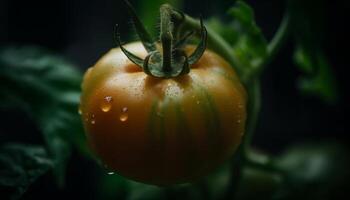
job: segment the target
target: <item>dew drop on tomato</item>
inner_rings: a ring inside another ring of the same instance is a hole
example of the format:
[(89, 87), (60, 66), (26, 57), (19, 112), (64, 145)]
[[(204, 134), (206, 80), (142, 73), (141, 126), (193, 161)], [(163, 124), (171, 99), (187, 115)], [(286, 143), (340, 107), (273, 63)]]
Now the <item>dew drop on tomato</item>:
[(127, 107), (123, 107), (122, 110), (122, 111), (119, 118), (120, 120), (120, 121), (124, 122), (127, 121), (128, 117), (128, 113), (126, 112), (128, 112), (128, 108)]
[(111, 96), (108, 96), (104, 97), (104, 98), (100, 106), (100, 107), (103, 112), (107, 112), (110, 111), (111, 107), (112, 107), (112, 103), (113, 99)]
[[(95, 118), (95, 114), (91, 114), (90, 120), (91, 119), (90, 123), (93, 125), (96, 123)], [(88, 117), (86, 120), (88, 121)], [(89, 116), (89, 114), (86, 115)]]

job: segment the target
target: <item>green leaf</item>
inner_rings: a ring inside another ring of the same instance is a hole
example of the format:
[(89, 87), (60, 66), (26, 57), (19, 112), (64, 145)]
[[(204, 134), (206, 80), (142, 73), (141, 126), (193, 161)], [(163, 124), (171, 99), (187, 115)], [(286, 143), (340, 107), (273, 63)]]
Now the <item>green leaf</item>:
[(2, 199), (19, 199), (32, 183), (51, 168), (53, 164), (47, 153), (43, 147), (35, 146), (28, 146), (17, 144), (8, 144), (0, 147), (0, 191)]
[(275, 172), (268, 171), (247, 166), (242, 169), (242, 178), (238, 187), (236, 197), (238, 199), (272, 199), (275, 192), (280, 186), (282, 180), (281, 175)]
[(232, 27), (235, 31), (239, 33), (236, 42), (233, 43), (233, 47), (235, 51), (239, 56), (243, 65), (250, 67), (253, 67), (266, 58), (267, 54), (267, 43), (261, 31), (257, 25), (256, 25), (254, 17), (254, 13), (251, 7), (247, 4), (239, 0), (234, 7), (229, 10), (229, 14), (233, 17), (234, 21), (233, 22)]
[(101, 174), (100, 185), (101, 186), (99, 190), (98, 197), (100, 199), (116, 199), (139, 200), (143, 200), (150, 199), (155, 200), (162, 199), (166, 199), (165, 193), (165, 189), (160, 187), (145, 184), (133, 181), (116, 174), (109, 174), (105, 171)]
[(82, 75), (75, 67), (58, 56), (46, 50), (36, 47), (21, 47), (19, 48), (8, 48), (0, 50), (0, 90), (2, 91), (0, 95), (0, 102), (3, 108), (17, 108), (26, 111), (33, 119), (39, 127), (42, 132), (48, 148), (50, 156), (52, 156), (54, 164), (54, 172), (57, 178), (58, 184), (62, 185), (64, 181), (64, 175), (67, 161), (70, 156), (72, 143), (78, 145), (82, 151), (86, 151), (85, 140), (78, 110), (80, 90), (80, 84), (82, 79)]
[(157, 200), (166, 199), (165, 189), (157, 186), (149, 185), (132, 181), (129, 184), (130, 186), (129, 190), (130, 192), (127, 198), (127, 200)]
[(325, 55), (321, 51), (315, 52), (311, 52), (301, 46), (299, 46), (295, 51), (294, 60), (298, 67), (303, 71), (305, 75), (304, 75), (299, 79), (299, 83), (298, 85), (302, 92), (306, 94), (318, 96), (326, 102), (333, 103), (337, 102), (338, 97), (338, 93), (337, 84), (334, 74), (328, 61)]
[(205, 24), (220, 35), (224, 40), (230, 44), (234, 44), (238, 39), (239, 35), (239, 33), (235, 31), (232, 27), (229, 27), (225, 24), (219, 18), (215, 17), (212, 17), (208, 19)]
[(211, 199), (222, 199), (224, 198), (226, 193), (229, 189), (228, 186), (230, 185), (230, 181), (232, 176), (231, 171), (231, 166), (228, 162), (226, 164), (212, 174), (207, 177), (206, 181), (208, 196)]
[(108, 174), (105, 170), (101, 170), (101, 169), (100, 165), (97, 170), (98, 172), (99, 181), (97, 191), (97, 199), (125, 199), (125, 197), (128, 193), (129, 187), (129, 181), (123, 177), (113, 173), (114, 174)]
[(165, 187), (160, 187), (136, 182), (115, 174), (111, 175), (107, 175), (107, 171), (102, 173), (99, 185), (101, 186), (98, 195), (99, 199), (123, 199), (124, 197), (128, 200), (144, 200), (148, 199), (157, 200), (163, 200), (171, 198), (176, 199), (190, 200), (195, 199), (222, 199), (229, 188), (228, 188), (231, 176), (230, 171), (230, 166), (226, 163), (225, 165), (200, 181), (192, 184), (182, 184)]
[(292, 24), (297, 45), (294, 55), (294, 60), (296, 64), (304, 74), (299, 81), (300, 90), (306, 94), (318, 96), (320, 98), (329, 103), (336, 103), (338, 99), (338, 92), (336, 79), (332, 67), (323, 51), (322, 41), (324, 40), (324, 34), (325, 30), (324, 25), (326, 10), (326, 4), (324, 0), (319, 1), (316, 3), (309, 1), (295, 0), (289, 2), (289, 10), (292, 20)]
[(350, 163), (348, 158), (349, 152), (349, 148), (333, 142), (328, 141), (317, 144), (303, 144), (294, 146), (286, 150), (286, 152), (277, 158), (276, 161), (278, 167), (286, 172), (285, 186), (278, 191), (276, 195), (280, 197), (279, 199), (341, 199), (345, 197), (344, 195), (348, 193), (348, 181), (350, 177), (349, 169)]
[(227, 24), (222, 23), (219, 19), (215, 18), (210, 19), (207, 24), (211, 29), (216, 31), (221, 36), (231, 45), (232, 49), (232, 53), (234, 57), (239, 66), (235, 66), (241, 74), (240, 75), (241, 79), (244, 81), (246, 77), (251, 75), (257, 69), (258, 65), (266, 59), (268, 55), (267, 47), (267, 43), (261, 31), (255, 22), (253, 9), (247, 4), (242, 1), (237, 1), (235, 5), (228, 10), (228, 15), (233, 19)]

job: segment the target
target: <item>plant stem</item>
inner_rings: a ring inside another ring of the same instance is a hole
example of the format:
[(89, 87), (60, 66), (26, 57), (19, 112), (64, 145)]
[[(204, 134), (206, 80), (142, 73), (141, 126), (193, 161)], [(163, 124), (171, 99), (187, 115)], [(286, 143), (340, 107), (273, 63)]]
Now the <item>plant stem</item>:
[(160, 22), (161, 20), (160, 27), (161, 31), (160, 35), (162, 44), (163, 54), (163, 62), (162, 67), (163, 73), (168, 73), (172, 71), (172, 65), (171, 67), (172, 61), (172, 42), (173, 38), (172, 34), (173, 30), (171, 19), (171, 13), (172, 11), (170, 6), (166, 4), (165, 4), (161, 6), (160, 11)]
[(280, 26), (275, 35), (271, 41), (268, 46), (268, 50), (270, 57), (270, 58), (275, 56), (280, 48), (281, 47), (288, 36), (290, 31), (291, 21), (288, 13), (286, 13), (281, 22)]
[[(276, 33), (273, 38), (268, 45), (267, 50), (268, 56), (263, 60), (252, 67), (255, 70), (251, 70), (244, 81), (245, 85), (253, 79), (258, 78), (266, 65), (268, 65), (275, 56), (288, 37), (290, 32), (291, 22), (289, 15), (289, 13), (286, 13), (283, 18), (281, 23)], [(214, 51), (220, 55), (232, 65), (240, 76), (245, 73), (241, 70), (245, 67), (240, 65), (239, 60), (234, 50), (222, 37), (209, 27), (207, 27), (208, 37), (208, 46)], [(184, 21), (182, 25), (184, 29), (195, 29), (198, 35), (199, 35), (201, 28), (199, 21), (194, 19), (187, 15), (182, 19), (184, 16), (173, 10), (173, 17), (177, 18)]]
[(253, 150), (249, 150), (251, 151), (247, 152), (247, 155), (245, 159), (245, 164), (248, 166), (262, 170), (267, 171), (278, 173), (282, 175), (285, 175), (286, 171), (282, 169), (276, 165), (275, 160), (271, 158), (272, 157), (266, 154), (259, 153)]
[[(238, 74), (240, 74), (243, 72), (239, 69), (243, 69), (241, 67), (237, 67), (239, 66), (238, 59), (234, 50), (222, 37), (209, 27), (206, 27), (207, 29), (208, 36), (207, 41), (209, 48), (213, 50), (215, 52), (220, 55), (226, 60), (234, 67)], [(200, 36), (201, 28), (200, 22), (187, 15), (184, 16), (182, 27), (183, 25), (183, 29), (195, 29), (198, 36)], [(174, 13), (174, 17), (180, 18), (182, 16), (175, 11)]]
[[(224, 39), (213, 30), (207, 27), (208, 35), (208, 46), (214, 51), (220, 55), (226, 60), (235, 68), (241, 79), (243, 74), (245, 78), (242, 81), (247, 90), (248, 96), (248, 104), (247, 109), (248, 117), (245, 135), (238, 156), (241, 161), (235, 161), (233, 165), (233, 173), (243, 165), (247, 164), (262, 168), (271, 169), (268, 164), (259, 162), (259, 160), (249, 155), (252, 138), (254, 134), (261, 106), (261, 97), (260, 76), (266, 65), (270, 63), (272, 59), (276, 56), (279, 50), (289, 36), (291, 20), (288, 13), (286, 13), (275, 35), (268, 45), (267, 50), (268, 56), (263, 60), (251, 68), (255, 69), (250, 71), (246, 75), (242, 70), (245, 66), (240, 66), (238, 59), (234, 50)], [(183, 26), (184, 30), (195, 29), (198, 35), (200, 31), (200, 23), (196, 20), (186, 15), (184, 17), (174, 11), (173, 15), (178, 18), (182, 17), (183, 19)], [(234, 185), (239, 183), (239, 180), (237, 180), (233, 176)], [(236, 175), (238, 179), (239, 179), (240, 175)], [(233, 193), (228, 196), (234, 196)]]
[(247, 114), (248, 118), (246, 126), (246, 130), (244, 138), (242, 143), (243, 147), (243, 153), (246, 155), (251, 143), (255, 130), (258, 119), (259, 111), (260, 113), (261, 103), (261, 96), (260, 79), (256, 78), (250, 81), (246, 86), (248, 97)]
[(246, 131), (245, 136), (243, 143), (244, 147), (244, 153), (246, 153), (251, 143), (255, 130), (261, 106), (261, 98), (260, 79), (261, 73), (265, 68), (277, 54), (279, 50), (289, 36), (290, 28), (290, 18), (288, 13), (286, 13), (283, 18), (281, 23), (275, 35), (267, 47), (268, 55), (266, 59), (256, 65), (253, 69), (257, 69), (252, 71), (251, 71), (245, 83), (246, 88), (248, 93), (248, 118)]
[(290, 17), (288, 11), (284, 16), (278, 29), (271, 41), (269, 43), (267, 47), (268, 56), (261, 62), (257, 63), (257, 64), (254, 68), (258, 71), (255, 71), (251, 74), (256, 74), (260, 75), (260, 74), (263, 70), (273, 59), (277, 54), (282, 46), (285, 42), (289, 35), (291, 26), (291, 22)]

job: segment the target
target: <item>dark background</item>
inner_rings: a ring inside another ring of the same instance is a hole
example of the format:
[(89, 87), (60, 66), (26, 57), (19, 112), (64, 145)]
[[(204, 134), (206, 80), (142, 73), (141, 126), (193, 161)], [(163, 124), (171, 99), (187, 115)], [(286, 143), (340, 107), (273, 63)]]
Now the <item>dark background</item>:
[[(337, 78), (340, 94), (339, 102), (334, 105), (326, 104), (315, 97), (302, 95), (297, 88), (297, 80), (301, 73), (293, 64), (292, 57), (294, 46), (292, 38), (289, 39), (276, 58), (269, 66), (263, 75), (262, 84), (262, 109), (253, 143), (258, 148), (271, 153), (277, 154), (284, 150), (288, 145), (308, 141), (337, 141), (348, 145), (347, 135), (349, 131), (345, 127), (345, 112), (348, 107), (345, 99), (347, 79), (345, 78), (348, 49), (345, 42), (348, 36), (345, 30), (348, 25), (346, 18), (347, 8), (344, 1), (327, 1), (325, 23), (325, 38), (323, 42), (324, 49)], [(113, 40), (113, 28), (116, 23), (121, 24), (123, 31), (123, 38), (136, 39), (135, 33), (132, 31), (126, 11), (119, 0), (77, 0), (33, 1), (15, 0), (0, 0), (0, 46), (17, 45), (39, 45), (64, 55), (83, 71), (96, 62), (98, 58), (111, 48), (116, 46)], [(96, 168), (96, 164), (92, 161), (73, 154), (73, 158), (69, 164), (66, 189), (58, 190), (53, 183), (51, 175), (46, 175), (33, 185), (25, 196), (25, 199), (37, 199), (38, 197), (54, 199), (60, 199), (64, 197), (75, 197), (83, 199), (94, 199), (94, 185), (97, 175), (90, 173), (91, 168)], [(7, 142), (26, 142), (39, 145), (43, 142), (38, 130), (28, 116), (18, 111), (12, 110), (10, 111), (0, 111), (0, 143)], [(261, 1), (257, 0), (246, 1), (255, 9), (256, 20), (268, 40), (272, 37), (278, 26), (284, 12), (285, 2), (280, 0)], [(202, 0), (185, 1), (184, 11), (194, 16), (202, 15), (206, 18), (215, 15), (223, 16), (226, 8), (234, 1)], [(137, 6), (139, 1), (133, 0), (132, 3)]]

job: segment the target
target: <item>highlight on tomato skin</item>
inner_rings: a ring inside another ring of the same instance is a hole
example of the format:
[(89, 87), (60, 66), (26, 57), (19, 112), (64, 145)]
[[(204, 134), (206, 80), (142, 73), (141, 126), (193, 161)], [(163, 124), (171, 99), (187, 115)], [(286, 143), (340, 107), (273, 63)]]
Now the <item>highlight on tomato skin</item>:
[[(167, 185), (180, 183), (193, 182), (210, 173), (233, 155), (240, 143), (244, 132), (246, 117), (246, 92), (232, 67), (222, 57), (207, 49), (197, 63), (192, 65), (188, 74), (170, 78), (157, 78), (144, 73), (142, 69), (128, 59), (119, 47), (111, 50), (86, 72), (83, 80), (80, 110), (88, 142), (98, 157), (108, 169), (133, 180), (156, 185)], [(124, 48), (141, 58), (145, 58), (147, 54), (141, 42), (126, 44)], [(189, 55), (194, 51), (195, 47), (188, 44), (184, 51)]]

